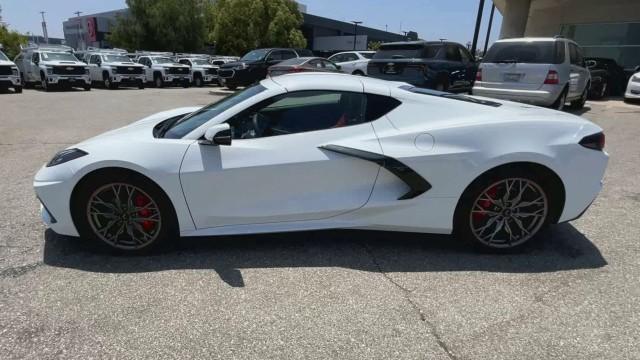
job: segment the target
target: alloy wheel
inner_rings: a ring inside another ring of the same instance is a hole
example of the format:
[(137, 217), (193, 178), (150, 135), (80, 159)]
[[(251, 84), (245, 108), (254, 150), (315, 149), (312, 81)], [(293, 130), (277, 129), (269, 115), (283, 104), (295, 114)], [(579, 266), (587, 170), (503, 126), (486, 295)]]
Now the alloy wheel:
[(561, 94), (559, 99), (558, 100), (558, 104), (556, 109), (560, 111), (562, 111), (564, 108), (566, 101), (566, 91)]
[(469, 218), (470, 226), (472, 233), (478, 241), (489, 247), (496, 248), (512, 248), (524, 243), (534, 237), (544, 224), (549, 210), (549, 204), (546, 194), (538, 184), (531, 180), (523, 178), (508, 178), (495, 183), (486, 188), (474, 201)]
[(103, 186), (93, 192), (87, 203), (86, 215), (91, 228), (96, 236), (109, 245), (116, 248), (127, 250), (135, 250), (144, 248), (156, 240), (161, 230), (162, 220), (160, 210), (157, 204), (148, 194), (138, 187), (124, 183), (112, 183)]

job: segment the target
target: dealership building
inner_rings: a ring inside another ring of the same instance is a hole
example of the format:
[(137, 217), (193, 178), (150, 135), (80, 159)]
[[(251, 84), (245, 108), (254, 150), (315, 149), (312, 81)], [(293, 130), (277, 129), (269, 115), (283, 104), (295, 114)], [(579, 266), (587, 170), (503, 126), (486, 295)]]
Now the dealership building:
[(640, 64), (640, 0), (492, 0), (503, 18), (500, 38), (529, 37), (546, 37), (560, 35), (575, 40), (584, 50), (587, 56), (611, 58), (615, 60), (626, 69), (633, 69)]
[[(380, 30), (360, 25), (356, 27), (353, 23), (341, 21), (314, 15), (307, 13), (305, 5), (299, 3), (299, 8), (303, 16), (303, 23), (300, 29), (307, 40), (308, 47), (312, 50), (319, 52), (334, 52), (344, 50), (366, 50), (370, 42), (389, 42), (418, 39), (418, 34), (414, 32), (409, 32), (405, 35)], [(98, 47), (110, 47), (107, 37), (116, 21), (117, 17), (128, 16), (128, 9), (121, 9), (112, 11), (69, 18), (67, 21), (63, 22), (63, 30), (66, 44), (77, 49), (83, 49), (89, 46)]]

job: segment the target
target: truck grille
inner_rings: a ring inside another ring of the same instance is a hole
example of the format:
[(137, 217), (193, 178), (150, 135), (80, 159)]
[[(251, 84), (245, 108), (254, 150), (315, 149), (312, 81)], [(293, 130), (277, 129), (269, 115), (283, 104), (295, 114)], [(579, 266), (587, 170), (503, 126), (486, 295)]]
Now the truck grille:
[(81, 66), (57, 66), (53, 67), (53, 74), (60, 75), (84, 75), (85, 73), (85, 68)]
[(117, 69), (117, 73), (120, 74), (142, 74), (143, 72), (143, 68), (138, 66), (118, 66)]
[(189, 73), (189, 69), (185, 67), (172, 67), (167, 70), (168, 75), (169, 74), (185, 75)]
[(0, 75), (12, 75), (12, 71), (11, 66), (0, 66)]

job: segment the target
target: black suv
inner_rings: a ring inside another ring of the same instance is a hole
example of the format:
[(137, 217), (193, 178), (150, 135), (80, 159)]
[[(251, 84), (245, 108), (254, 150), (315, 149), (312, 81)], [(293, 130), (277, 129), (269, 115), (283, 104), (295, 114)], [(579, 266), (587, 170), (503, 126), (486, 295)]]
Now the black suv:
[(276, 48), (266, 48), (253, 50), (246, 54), (238, 61), (225, 64), (220, 67), (218, 74), (221, 85), (224, 85), (233, 90), (240, 86), (247, 86), (266, 78), (268, 68), (284, 60), (299, 57), (303, 57), (314, 56), (310, 50), (304, 49)]
[(412, 42), (400, 42), (383, 44), (370, 61), (367, 70), (369, 76), (386, 80), (406, 82), (418, 87), (435, 89), (441, 91), (462, 92), (471, 90), (473, 86), (477, 69), (477, 63), (475, 59), (465, 47), (457, 43), (440, 41), (436, 42), (414, 41)]

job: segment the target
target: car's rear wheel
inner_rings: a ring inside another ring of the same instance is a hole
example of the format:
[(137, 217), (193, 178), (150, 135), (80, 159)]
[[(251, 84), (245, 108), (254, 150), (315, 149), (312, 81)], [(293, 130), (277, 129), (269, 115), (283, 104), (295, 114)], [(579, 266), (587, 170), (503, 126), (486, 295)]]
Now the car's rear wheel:
[(484, 176), (475, 181), (465, 192), (456, 210), (454, 222), (454, 233), (457, 237), (471, 242), (480, 248), (496, 251), (501, 251), (517, 249), (534, 239), (549, 222), (550, 214), (553, 214), (552, 191), (550, 186), (543, 177), (537, 175), (530, 171), (513, 169), (509, 172), (498, 172)]
[(587, 100), (588, 94), (589, 85), (587, 85), (583, 91), (580, 98), (571, 102), (571, 108), (574, 109), (578, 110), (584, 108), (584, 104), (585, 105)]
[(94, 177), (86, 181), (81, 182), (73, 198), (73, 218), (79, 233), (81, 237), (93, 240), (102, 246), (115, 251), (133, 254), (150, 252), (178, 235), (175, 213), (167, 197), (161, 189), (143, 176), (128, 172), (113, 172)]
[(156, 88), (160, 88), (164, 87), (164, 82), (161, 75), (160, 74), (156, 74), (154, 77), (154, 84)]

